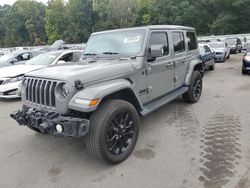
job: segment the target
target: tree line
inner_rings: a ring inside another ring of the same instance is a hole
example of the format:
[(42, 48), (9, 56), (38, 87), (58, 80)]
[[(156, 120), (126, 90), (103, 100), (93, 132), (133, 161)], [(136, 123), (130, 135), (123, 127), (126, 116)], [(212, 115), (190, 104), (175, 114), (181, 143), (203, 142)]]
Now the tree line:
[(58, 39), (62, 39), (68, 43), (79, 43), (86, 42), (88, 38), (93, 31), (98, 31), (111, 29), (156, 24), (169, 24), (190, 26), (196, 28), (198, 35), (209, 35), (243, 33), (250, 33), (250, 1), (248, 0), (161, 0), (70, 0), (66, 2), (63, 0), (50, 0), (47, 5), (33, 0), (19, 0), (11, 6), (9, 5), (0, 6), (0, 47), (42, 45), (51, 43)]

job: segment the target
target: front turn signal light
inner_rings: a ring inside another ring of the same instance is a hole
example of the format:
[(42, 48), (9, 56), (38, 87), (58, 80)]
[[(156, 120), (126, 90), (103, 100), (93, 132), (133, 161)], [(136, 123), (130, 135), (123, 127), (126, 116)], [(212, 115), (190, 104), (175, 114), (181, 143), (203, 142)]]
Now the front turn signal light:
[(90, 106), (95, 106), (99, 103), (100, 99), (94, 99), (90, 100), (89, 106), (92, 107)]

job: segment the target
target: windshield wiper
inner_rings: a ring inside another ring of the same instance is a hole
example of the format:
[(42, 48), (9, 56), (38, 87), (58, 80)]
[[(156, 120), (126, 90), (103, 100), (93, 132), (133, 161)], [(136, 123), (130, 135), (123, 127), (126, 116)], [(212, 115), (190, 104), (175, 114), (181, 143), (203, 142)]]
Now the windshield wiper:
[(114, 52), (104, 52), (101, 54), (109, 55), (113, 55), (117, 56), (117, 58), (121, 59), (120, 55), (118, 54), (120, 53)]
[(114, 55), (118, 55), (120, 53), (114, 52), (103, 52), (103, 54)]
[(85, 53), (84, 56), (96, 56), (98, 54), (92, 53)]

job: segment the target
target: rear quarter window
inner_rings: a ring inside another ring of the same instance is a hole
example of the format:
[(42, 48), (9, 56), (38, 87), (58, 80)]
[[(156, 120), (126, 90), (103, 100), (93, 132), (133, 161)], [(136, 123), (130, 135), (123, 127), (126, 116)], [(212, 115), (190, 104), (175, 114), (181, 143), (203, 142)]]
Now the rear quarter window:
[(187, 32), (186, 33), (187, 40), (188, 46), (188, 50), (193, 50), (197, 49), (198, 44), (197, 46), (197, 40), (195, 32), (191, 32), (189, 31)]

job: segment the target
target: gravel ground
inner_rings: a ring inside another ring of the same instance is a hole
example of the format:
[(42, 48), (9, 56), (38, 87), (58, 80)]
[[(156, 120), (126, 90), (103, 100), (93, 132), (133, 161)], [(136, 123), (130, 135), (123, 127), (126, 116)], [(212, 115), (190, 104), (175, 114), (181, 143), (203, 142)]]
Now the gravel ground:
[(14, 121), (9, 118), (9, 114), (20, 107), (21, 103), (17, 100), (0, 100), (0, 187), (8, 188), (21, 187), (25, 188), (50, 187), (72, 188), (83, 187), (93, 188), (106, 187), (153, 188), (194, 188), (198, 187), (213, 188), (226, 187), (231, 188), (235, 187), (242, 188), (250, 187), (250, 118), (248, 114), (250, 101), (250, 76), (241, 76), (241, 59), (244, 54), (233, 55), (224, 63), (217, 63), (215, 71), (207, 71), (204, 77), (204, 87), (202, 96), (199, 103), (192, 105), (184, 103), (181, 98), (171, 103), (148, 116), (142, 119), (139, 138), (135, 149), (131, 156), (121, 164), (113, 166), (106, 164), (87, 153), (85, 145), (82, 139), (56, 138), (35, 133), (25, 127), (19, 127)]

